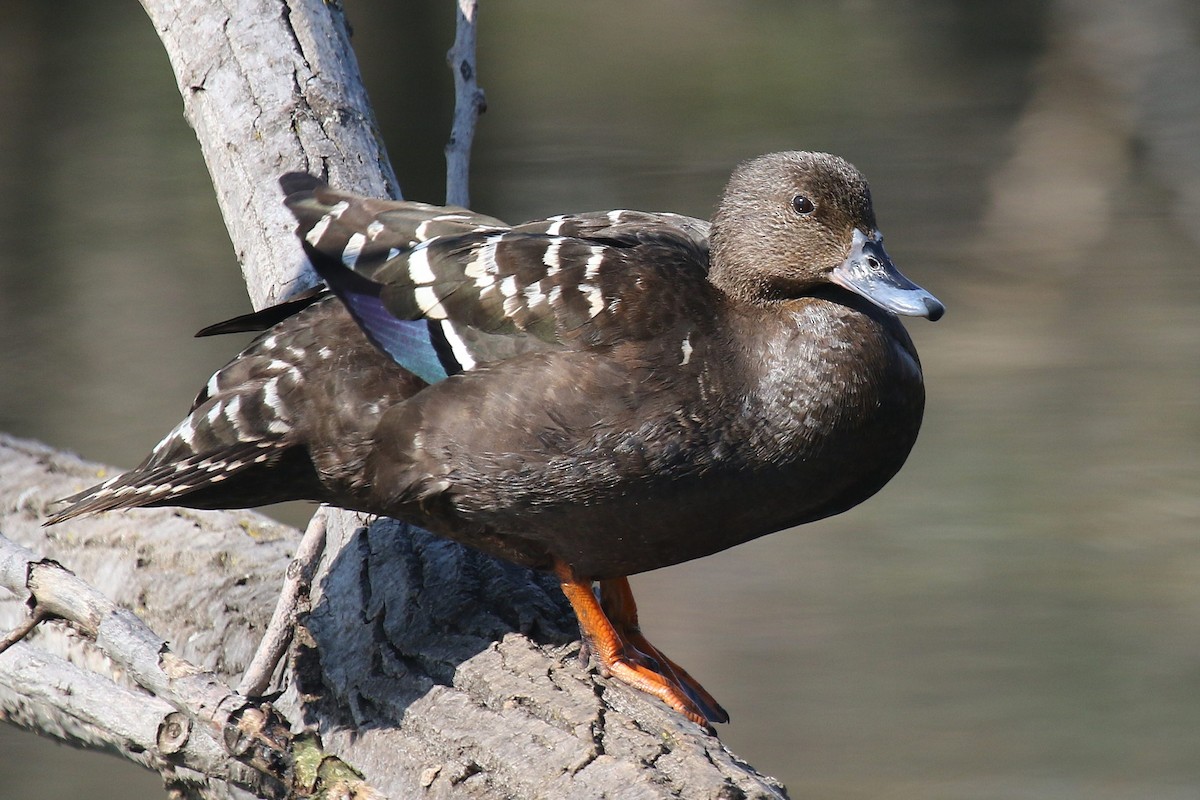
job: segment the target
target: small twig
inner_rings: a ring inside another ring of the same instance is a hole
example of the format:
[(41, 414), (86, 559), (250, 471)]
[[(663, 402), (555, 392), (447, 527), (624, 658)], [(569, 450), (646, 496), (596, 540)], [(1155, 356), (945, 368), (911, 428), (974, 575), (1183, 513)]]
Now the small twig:
[(307, 600), (313, 576), (325, 546), (327, 519), (326, 506), (321, 506), (312, 517), (289, 565), (281, 594), (259, 646), (245, 672), (237, 690), (244, 697), (261, 696), (270, 684), (271, 679), (291, 640), (301, 601)]
[(4, 653), (9, 648), (29, 635), (39, 624), (53, 616), (36, 606), (31, 612), (29, 617), (6, 635), (0, 639), (0, 654)]
[(447, 180), (446, 203), (468, 207), (470, 154), (477, 119), (487, 108), (485, 93), (478, 87), (475, 49), (477, 0), (457, 0), (455, 43), (446, 55), (454, 77), (455, 93), (455, 111), (450, 139), (445, 149), (447, 164)]

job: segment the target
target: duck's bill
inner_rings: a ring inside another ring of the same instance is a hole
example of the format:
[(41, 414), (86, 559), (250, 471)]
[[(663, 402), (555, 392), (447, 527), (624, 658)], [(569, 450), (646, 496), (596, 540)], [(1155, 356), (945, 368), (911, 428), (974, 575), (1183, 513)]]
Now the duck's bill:
[(933, 295), (908, 279), (897, 270), (883, 247), (881, 235), (876, 231), (869, 236), (856, 229), (854, 233), (852, 248), (846, 260), (830, 273), (830, 280), (840, 286), (858, 294), (880, 307), (895, 314), (924, 317), (936, 322), (944, 313), (945, 307)]

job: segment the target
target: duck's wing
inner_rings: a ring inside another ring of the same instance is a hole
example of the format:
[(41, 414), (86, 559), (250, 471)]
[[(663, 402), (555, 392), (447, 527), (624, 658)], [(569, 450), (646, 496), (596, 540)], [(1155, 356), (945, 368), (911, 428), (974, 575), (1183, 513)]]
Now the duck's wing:
[[(401, 356), (385, 343), (401, 323), (423, 319), (439, 325), (456, 355), (467, 350), (464, 368), (479, 360), (467, 345), (484, 337), (547, 347), (595, 347), (654, 337), (713, 299), (706, 277), (708, 264), (707, 223), (676, 215), (635, 212), (602, 212), (541, 220), (507, 229), (491, 229), (433, 237), (393, 256), (369, 277), (350, 270), (322, 238), (306, 237), (305, 248), (317, 272), (342, 298), (368, 335), (392, 355)], [(504, 360), (505, 355), (483, 357), (486, 361)]]
[(285, 196), (284, 203), (298, 221), (297, 236), (311, 244), (319, 243), (322, 251), (340, 258), (348, 267), (369, 275), (388, 260), (422, 242), (442, 236), (490, 230), (507, 230), (510, 226), (498, 219), (455, 206), (437, 206), (419, 202), (373, 199), (334, 189), (315, 176), (302, 173), (288, 173), (279, 179)]
[[(279, 180), (286, 204), (297, 220), (297, 235), (302, 239), (321, 240), (323, 250), (341, 258), (348, 267), (369, 274), (396, 255), (430, 238), (491, 229), (507, 229), (507, 225), (498, 219), (454, 206), (438, 206), (417, 202), (372, 199), (333, 189), (321, 179), (307, 173), (296, 172), (283, 175)], [(279, 304), (207, 326), (195, 334), (199, 337), (232, 333), (265, 331), (330, 294), (326, 286), (320, 284)]]
[[(446, 374), (562, 343), (581, 329), (589, 334), (584, 341), (603, 341), (626, 335), (637, 336), (650, 320), (638, 320), (638, 296), (658, 296), (663, 271), (698, 277), (708, 268), (708, 222), (682, 215), (618, 210), (555, 216), (512, 227), (495, 218), (462, 208), (367, 198), (333, 189), (311, 174), (289, 173), (280, 179), (287, 205), (297, 220), (297, 236), (346, 267), (384, 284), (383, 302), (391, 315), (411, 324), (376, 328), (376, 337), (394, 342), (389, 354), (431, 382)], [(206, 327), (198, 335), (264, 330), (329, 295), (323, 285), (279, 305)], [(644, 260), (650, 264), (639, 284), (628, 266)], [(647, 315), (670, 314), (669, 303), (643, 310)], [(444, 316), (434, 305), (454, 293)], [(633, 286), (616, 278), (618, 272), (626, 273)]]

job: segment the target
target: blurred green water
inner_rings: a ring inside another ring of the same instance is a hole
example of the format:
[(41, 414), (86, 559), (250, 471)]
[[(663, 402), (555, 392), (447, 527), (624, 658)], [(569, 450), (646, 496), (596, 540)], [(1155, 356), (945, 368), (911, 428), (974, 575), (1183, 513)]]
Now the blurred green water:
[[(479, 72), (490, 101), (476, 144), (475, 207), (511, 220), (571, 210), (629, 206), (707, 215), (732, 164), (757, 153), (786, 148), (830, 149), (851, 158), (870, 178), (889, 250), (904, 271), (948, 303), (943, 322), (909, 324), (925, 364), (929, 396), (926, 426), (908, 466), (880, 496), (846, 515), (634, 580), (648, 634), (719, 697), (735, 718), (721, 735), (737, 753), (787, 783), (794, 798), (1197, 798), (1200, 790), (1200, 273), (1196, 269), (1200, 111), (1172, 91), (1196, 84), (1200, 22), (1192, 5), (1158, 1), (1133, 14), (1119, 3), (823, 2), (570, 3), (531, 0), (483, 8)], [(0, 103), (0, 428), (127, 467), (140, 459), (237, 343), (189, 338), (196, 328), (246, 308), (239, 277), (165, 58), (139, 8), (67, 3), (11, 7), (0, 30)], [(446, 3), (350, 3), (360, 58), (407, 197), (438, 201), (450, 98), (442, 57), (452, 31)], [(110, 759), (71, 768), (61, 749), (0, 726), (0, 794), (97, 797), (95, 780), (122, 796), (157, 796), (155, 781)]]

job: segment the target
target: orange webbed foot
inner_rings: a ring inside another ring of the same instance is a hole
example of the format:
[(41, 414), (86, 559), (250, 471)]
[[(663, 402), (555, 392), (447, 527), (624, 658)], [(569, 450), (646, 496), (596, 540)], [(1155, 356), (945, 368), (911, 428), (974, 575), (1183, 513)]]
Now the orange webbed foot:
[(657, 697), (702, 727), (709, 728), (711, 723), (728, 722), (728, 714), (700, 684), (652, 644), (642, 635), (638, 622), (636, 605), (626, 578), (600, 580), (600, 599), (592, 592), (592, 581), (579, 578), (564, 564), (556, 568), (564, 592), (576, 613), (583, 635), (592, 648), (605, 672), (627, 684)]

